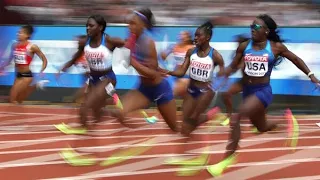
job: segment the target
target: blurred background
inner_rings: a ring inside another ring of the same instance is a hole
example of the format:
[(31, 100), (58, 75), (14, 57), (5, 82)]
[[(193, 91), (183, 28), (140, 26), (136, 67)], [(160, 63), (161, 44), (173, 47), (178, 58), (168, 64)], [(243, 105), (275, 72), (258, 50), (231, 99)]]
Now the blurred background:
[(257, 14), (267, 13), (271, 15), (280, 26), (311, 26), (320, 25), (320, 18), (319, 14), (320, 0), (293, 0), (289, 1), (255, 0), (186, 0), (93, 0), (89, 1), (81, 0), (55, 0), (54, 2), (49, 0), (1, 0), (0, 4), (1, 19), (0, 23), (5, 24), (15, 24), (27, 22), (35, 24), (43, 24), (47, 25), (58, 24), (84, 24), (88, 16), (92, 14), (103, 14), (109, 23), (124, 23), (126, 15), (132, 10), (142, 6), (147, 6), (151, 8), (156, 16), (157, 25), (176, 25), (178, 21), (180, 25), (193, 25), (203, 21), (203, 19), (217, 19), (221, 24), (232, 25), (248, 25)]

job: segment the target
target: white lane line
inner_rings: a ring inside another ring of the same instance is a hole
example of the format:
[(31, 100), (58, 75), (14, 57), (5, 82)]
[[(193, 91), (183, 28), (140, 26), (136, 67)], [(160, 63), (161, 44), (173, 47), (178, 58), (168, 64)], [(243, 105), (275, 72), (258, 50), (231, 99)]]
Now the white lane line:
[[(284, 147), (264, 148), (254, 148), (240, 149), (236, 152), (242, 153), (263, 152), (285, 151), (294, 150), (299, 150), (316, 149), (320, 149), (320, 146), (300, 146), (296, 147)], [(0, 152), (0, 155), (19, 154), (33, 153), (52, 152), (58, 152), (66, 148), (44, 148), (42, 149), (23, 150), (5, 151)], [(117, 147), (111, 145), (111, 146), (105, 145), (107, 146), (100, 146), (82, 147), (74, 148), (80, 151), (89, 152), (90, 150), (103, 149), (113, 149)], [(186, 153), (182, 155), (202, 154), (204, 153), (213, 154), (221, 154), (225, 153), (225, 150), (216, 150), (212, 151), (193, 151), (193, 153)], [(166, 145), (173, 145), (176, 143), (159, 143), (157, 144), (151, 144), (153, 145), (148, 144), (144, 144), (132, 145), (134, 147), (151, 147), (159, 145), (165, 146)], [(156, 154), (152, 155), (149, 155), (135, 156), (136, 159), (147, 158), (153, 157), (153, 158), (157, 157), (161, 157), (161, 154)], [(126, 147), (125, 145), (121, 145), (122, 147)], [(130, 147), (130, 145), (127, 146)]]
[[(16, 134), (17, 135), (22, 134), (20, 135), (35, 134), (44, 134), (61, 133), (53, 126), (55, 125), (21, 125), (19, 126), (0, 126), (0, 135), (12, 135)], [(141, 127), (133, 129), (125, 128), (129, 130), (126, 132), (132, 132), (144, 130), (165, 130), (163, 129), (169, 130), (166, 124), (162, 125), (157, 124), (159, 125), (148, 125)], [(313, 125), (314, 124), (300, 124), (299, 128), (303, 130), (308, 129), (319, 129), (318, 127)], [(204, 125), (198, 127), (197, 130), (202, 130), (206, 128), (212, 128), (229, 129), (229, 127), (215, 126), (210, 126)], [(99, 132), (112, 131), (115, 129), (111, 129), (107, 127), (105, 128), (107, 129), (93, 130), (89, 130), (89, 132)], [(69, 123), (68, 125), (71, 127), (78, 127), (81, 125), (78, 123)], [(110, 125), (112, 123), (107, 123), (103, 124), (98, 125), (101, 127)], [(251, 124), (244, 124), (240, 126), (243, 127), (247, 127)], [(279, 125), (284, 127), (287, 125), (283, 124), (284, 125)], [(118, 123), (113, 123), (116, 124), (120, 124)]]
[(320, 175), (315, 175), (317, 176), (309, 176), (295, 177), (288, 178), (274, 179), (275, 180), (319, 180), (320, 179)]
[[(232, 171), (225, 174), (219, 178), (217, 179), (223, 179), (227, 180), (232, 179), (237, 179), (241, 180), (248, 179), (264, 175), (264, 174), (271, 173), (275, 171), (278, 171), (284, 168), (287, 168), (302, 162), (298, 161), (300, 162), (295, 162), (287, 164), (281, 163), (270, 166), (263, 168), (258, 168), (255, 166), (250, 166)], [(276, 161), (289, 161), (292, 159), (298, 159), (315, 158), (319, 158), (320, 156), (319, 150), (314, 148), (309, 148), (311, 149), (306, 149), (298, 151), (274, 158), (271, 160)], [(215, 180), (218, 178), (210, 178), (210, 180)], [(316, 144), (315, 146), (319, 146), (320, 144)], [(308, 162), (306, 161), (304, 160), (304, 162)]]
[[(115, 167), (95, 171), (84, 174), (84, 175), (89, 177), (93, 176), (93, 177), (97, 174), (107, 174), (117, 172), (124, 172), (122, 171), (128, 172), (132, 172), (141, 170), (154, 168), (162, 165), (163, 163), (166, 158), (159, 157), (157, 158), (144, 160), (137, 162), (122, 165)], [(268, 142), (273, 142), (271, 141), (257, 141), (253, 142), (241, 142), (240, 145), (243, 148), (261, 144)], [(219, 151), (225, 149), (226, 143), (220, 143), (222, 144), (217, 144), (210, 146), (210, 149)], [(286, 132), (282, 134), (264, 134), (254, 137), (266, 138), (283, 136), (284, 137), (286, 136)], [(198, 153), (200, 149), (201, 151), (202, 152), (208, 149), (205, 147), (201, 147), (203, 148), (196, 148), (185, 153), (191, 153), (194, 151)], [(301, 132), (300, 135), (306, 134), (305, 132)], [(251, 137), (247, 138), (244, 139), (254, 139)], [(87, 178), (90, 179), (95, 179), (93, 178)], [(177, 157), (179, 157), (178, 155), (177, 153)], [(293, 159), (295, 158), (290, 158)]]
[(70, 116), (54, 116), (42, 117), (26, 118), (12, 119), (14, 120), (0, 122), (0, 126), (11, 125), (19, 123), (25, 123), (29, 122), (33, 123), (34, 122), (51, 121), (56, 121), (75, 118), (78, 116), (74, 116), (68, 115)]
[[(97, 130), (93, 130), (88, 133), (85, 135), (80, 136), (79, 134), (77, 138), (66, 137), (62, 138), (55, 138), (53, 137), (48, 140), (46, 139), (39, 139), (21, 140), (17, 139), (13, 140), (4, 140), (0, 141), (0, 145), (2, 143), (10, 144), (8, 143), (24, 143), (39, 142), (43, 142), (60, 141), (65, 140), (69, 141), (72, 140), (95, 139), (108, 139), (135, 138), (156, 137), (164, 137), (179, 136), (179, 134), (163, 134), (159, 133), (140, 135), (130, 135), (132, 134), (124, 135), (117, 135), (101, 137), (93, 136), (89, 136), (94, 134), (91, 133), (95, 133), (95, 135), (106, 135), (106, 133), (118, 131), (118, 132), (123, 131), (123, 133), (127, 132), (125, 128), (118, 128), (120, 129), (115, 129)], [(195, 135), (225, 135), (230, 133), (226, 131), (224, 132), (198, 132), (192, 133)], [(302, 137), (302, 132), (308, 133), (312, 133), (318, 130), (316, 129), (301, 129), (303, 130), (299, 130), (300, 134), (300, 137)], [(269, 134), (286, 133), (286, 131), (274, 131)], [(252, 131), (242, 131), (242, 134), (252, 134)], [(83, 138), (78, 138), (78, 137), (82, 137)]]
[[(164, 169), (147, 170), (137, 171), (122, 171), (118, 172), (114, 171), (114, 170), (107, 173), (96, 174), (88, 175), (84, 175), (68, 177), (53, 178), (45, 179), (41, 179), (44, 180), (67, 180), (65, 179), (72, 180), (84, 180), (102, 178), (110, 177), (131, 176), (139, 175), (154, 174), (168, 173), (172, 172), (183, 171), (183, 169), (181, 168), (168, 168)], [(231, 167), (241, 167), (254, 166), (258, 168), (264, 168), (260, 166), (269, 166), (281, 164), (303, 163), (312, 162), (319, 162), (320, 158), (306, 158), (304, 159), (295, 159), (276, 161), (253, 162), (247, 163), (240, 163), (230, 166)], [(194, 170), (205, 169), (208, 167), (206, 166), (200, 166), (198, 167), (191, 167), (187, 169), (184, 169), (184, 171)], [(239, 178), (239, 173), (238, 176)]]

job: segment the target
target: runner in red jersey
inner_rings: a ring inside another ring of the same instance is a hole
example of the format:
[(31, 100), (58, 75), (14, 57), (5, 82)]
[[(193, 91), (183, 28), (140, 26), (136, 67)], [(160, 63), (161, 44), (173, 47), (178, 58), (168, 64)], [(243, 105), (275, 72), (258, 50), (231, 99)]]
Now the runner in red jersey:
[(25, 25), (27, 26), (22, 26), (17, 34), (17, 42), (13, 44), (12, 49), (11, 55), (8, 61), (5, 62), (0, 65), (0, 71), (1, 71), (12, 62), (13, 60), (15, 64), (16, 78), (10, 92), (10, 97), (9, 99), (10, 103), (22, 103), (31, 93), (33, 91), (38, 87), (42, 88), (44, 84), (50, 81), (44, 80), (39, 81), (35, 84), (33, 84), (33, 75), (30, 69), (30, 65), (33, 59), (35, 53), (43, 62), (42, 67), (40, 73), (44, 73), (43, 72), (47, 66), (47, 60), (45, 56), (37, 45), (31, 43), (29, 40), (33, 33), (33, 27), (29, 25)]

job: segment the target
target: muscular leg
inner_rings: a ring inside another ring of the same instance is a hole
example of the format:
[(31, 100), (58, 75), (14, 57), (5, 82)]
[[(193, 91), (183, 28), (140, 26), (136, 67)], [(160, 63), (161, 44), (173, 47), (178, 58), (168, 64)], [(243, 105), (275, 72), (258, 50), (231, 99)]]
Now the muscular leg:
[(277, 127), (277, 123), (266, 120), (266, 110), (261, 109), (261, 111), (256, 113), (251, 116), (250, 119), (252, 123), (257, 129), (258, 131), (262, 133), (265, 132), (270, 131), (276, 128)]
[(189, 98), (193, 99), (192, 101), (187, 99), (186, 104), (184, 104), (184, 117), (183, 130), (182, 128), (183, 134), (188, 135), (199, 125), (209, 120), (208, 117), (207, 113), (204, 113), (207, 108), (208, 108), (215, 94), (212, 90), (209, 90), (196, 99), (192, 98), (189, 94)]
[(22, 82), (23, 82), (22, 78), (16, 78), (12, 87), (11, 88), (9, 98), (9, 102), (12, 103), (17, 103), (17, 99), (19, 94), (19, 90), (21, 89), (20, 87)]
[(174, 99), (172, 99), (172, 100), (166, 103), (159, 105), (158, 104), (158, 109), (160, 113), (172, 131), (177, 132), (179, 132), (179, 128), (177, 124), (176, 113), (176, 103)]
[(126, 126), (124, 123), (125, 116), (129, 113), (134, 111), (146, 108), (150, 103), (150, 100), (138, 90), (131, 90), (121, 98), (122, 106), (123, 104), (123, 108), (121, 111), (120, 109), (114, 110), (108, 110), (108, 111), (112, 117), (113, 116), (117, 117), (122, 124)]
[(230, 125), (231, 131), (229, 138), (229, 142), (227, 146), (227, 150), (226, 157), (228, 157), (233, 154), (237, 150), (240, 139), (241, 134), (240, 123), (241, 119), (247, 117), (251, 117), (255, 115), (260, 112), (264, 112), (265, 108), (261, 101), (259, 100), (257, 96), (253, 95), (249, 95), (243, 102), (240, 106), (239, 109), (239, 113), (232, 116)]
[(177, 79), (177, 81), (176, 81), (173, 89), (173, 93), (175, 97), (180, 96), (180, 97), (184, 97), (185, 96), (187, 92), (187, 88), (189, 84), (189, 79), (185, 78), (179, 78), (181, 79)]
[(195, 103), (197, 102), (190, 94), (186, 94), (185, 98), (184, 99), (182, 107), (183, 115), (183, 121), (181, 129), (181, 133), (184, 135), (188, 136), (192, 131), (196, 125), (196, 122), (188, 122), (191, 120), (189, 119), (193, 112), (197, 104)]
[(22, 77), (24, 78), (20, 78), (22, 79), (21, 86), (20, 85), (21, 90), (19, 90), (19, 93), (17, 99), (18, 102), (21, 103), (36, 89), (36, 85), (34, 85), (30, 86), (30, 85), (32, 82), (33, 78), (31, 77)]
[(208, 108), (214, 97), (215, 96), (215, 92), (210, 90), (201, 95), (197, 100), (197, 105), (193, 113), (190, 118), (196, 120), (198, 125), (208, 121), (209, 120), (207, 114), (203, 112)]
[(109, 83), (111, 83), (110, 79), (105, 79), (97, 84), (95, 87), (92, 87), (86, 96), (85, 102), (81, 105), (80, 112), (80, 120), (83, 126), (87, 126), (87, 120), (88, 116), (87, 114), (90, 108), (91, 109), (95, 112), (99, 111), (101, 108), (102, 101), (104, 103), (106, 98), (110, 96), (107, 92), (105, 88)]
[(232, 104), (232, 96), (236, 94), (241, 92), (242, 90), (242, 84), (239, 82), (237, 82), (233, 84), (232, 85), (228, 90), (227, 92), (223, 93), (223, 100), (226, 107), (227, 117), (230, 118), (232, 114), (233, 109)]

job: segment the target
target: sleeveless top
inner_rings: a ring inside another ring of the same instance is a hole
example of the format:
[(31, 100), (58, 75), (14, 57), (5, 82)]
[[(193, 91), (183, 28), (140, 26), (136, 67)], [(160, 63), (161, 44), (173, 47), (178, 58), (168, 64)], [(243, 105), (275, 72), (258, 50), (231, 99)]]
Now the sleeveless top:
[(214, 64), (213, 56), (214, 48), (210, 47), (210, 50), (207, 56), (205, 57), (200, 57), (197, 55), (198, 49), (199, 48), (195, 48), (195, 49), (190, 57), (189, 75), (191, 79), (192, 79), (203, 82), (208, 82), (212, 81), (213, 76)]
[(105, 34), (103, 34), (100, 46), (99, 46), (96, 48), (92, 48), (89, 43), (90, 43), (90, 37), (88, 40), (84, 48), (84, 54), (90, 68), (96, 71), (104, 71), (109, 69), (113, 67), (112, 66), (113, 52), (108, 49), (105, 44)]

